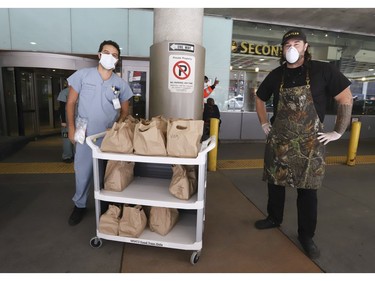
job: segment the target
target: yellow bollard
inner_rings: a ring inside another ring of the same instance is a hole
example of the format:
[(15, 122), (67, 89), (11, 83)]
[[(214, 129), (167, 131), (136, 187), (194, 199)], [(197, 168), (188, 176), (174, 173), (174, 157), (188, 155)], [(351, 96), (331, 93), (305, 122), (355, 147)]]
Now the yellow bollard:
[(217, 156), (218, 140), (219, 126), (219, 122), (220, 120), (216, 118), (211, 118), (210, 121), (210, 136), (216, 135), (216, 146), (209, 152), (208, 153), (208, 170), (211, 171), (216, 171), (217, 161)]
[(356, 121), (351, 124), (351, 131), (349, 145), (348, 153), (347, 158), (347, 162), (346, 164), (350, 166), (354, 166), (356, 161), (356, 157), (359, 139), (360, 132), (361, 126), (361, 122), (357, 121)]

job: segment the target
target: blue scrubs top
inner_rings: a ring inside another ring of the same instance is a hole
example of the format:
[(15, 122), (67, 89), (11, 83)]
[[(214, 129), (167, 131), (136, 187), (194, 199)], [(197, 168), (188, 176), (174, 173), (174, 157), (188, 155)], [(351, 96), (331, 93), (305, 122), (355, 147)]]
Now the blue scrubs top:
[[(70, 86), (79, 94), (78, 101), (78, 116), (88, 119), (87, 132), (87, 136), (99, 133), (104, 131), (108, 128), (111, 128), (113, 124), (117, 119), (121, 109), (115, 109), (113, 103), (114, 98), (118, 97), (121, 104), (122, 103), (130, 99), (133, 95), (132, 91), (129, 85), (120, 77), (117, 74), (113, 73), (109, 80), (103, 81), (96, 67), (86, 68), (77, 71), (67, 79)], [(116, 89), (117, 96), (114, 91)]]

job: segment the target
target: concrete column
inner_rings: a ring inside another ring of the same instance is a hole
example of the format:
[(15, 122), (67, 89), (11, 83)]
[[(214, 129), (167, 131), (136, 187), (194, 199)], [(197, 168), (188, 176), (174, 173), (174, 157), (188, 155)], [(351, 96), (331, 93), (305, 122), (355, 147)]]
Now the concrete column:
[(154, 43), (150, 49), (150, 81), (149, 114), (150, 118), (158, 115), (162, 115), (167, 118), (182, 118), (201, 119), (203, 108), (203, 93), (205, 54), (205, 49), (201, 46), (203, 35), (203, 8), (189, 9), (172, 9), (160, 8), (154, 10)]
[(156, 44), (166, 40), (169, 41), (176, 41), (190, 42), (195, 44), (202, 45), (203, 21), (203, 8), (193, 8), (177, 9), (159, 8), (154, 10), (154, 44)]

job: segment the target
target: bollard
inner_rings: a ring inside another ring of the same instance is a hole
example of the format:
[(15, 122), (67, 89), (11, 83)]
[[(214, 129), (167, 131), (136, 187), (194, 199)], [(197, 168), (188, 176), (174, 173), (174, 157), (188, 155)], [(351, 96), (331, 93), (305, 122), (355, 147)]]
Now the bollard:
[(216, 146), (209, 152), (208, 153), (208, 171), (216, 171), (217, 161), (217, 153), (218, 143), (219, 123), (219, 119), (215, 118), (211, 118), (210, 121), (210, 136), (216, 135)]
[(354, 166), (356, 161), (356, 157), (359, 139), (360, 131), (361, 127), (361, 123), (362, 122), (356, 121), (352, 123), (351, 127), (351, 131), (349, 145), (348, 153), (347, 158), (347, 162), (346, 164), (350, 166)]

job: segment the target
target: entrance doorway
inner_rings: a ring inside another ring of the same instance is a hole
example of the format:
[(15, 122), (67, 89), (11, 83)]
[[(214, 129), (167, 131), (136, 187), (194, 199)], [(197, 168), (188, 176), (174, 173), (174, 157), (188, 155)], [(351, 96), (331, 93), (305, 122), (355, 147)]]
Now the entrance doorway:
[(57, 100), (57, 96), (62, 89), (64, 80), (74, 72), (73, 70), (63, 70), (36, 68), (10, 67), (4, 67), (2, 71), (5, 111), (6, 129), (4, 135), (13, 136), (34, 136), (45, 135), (60, 132), (58, 114), (59, 104)]

